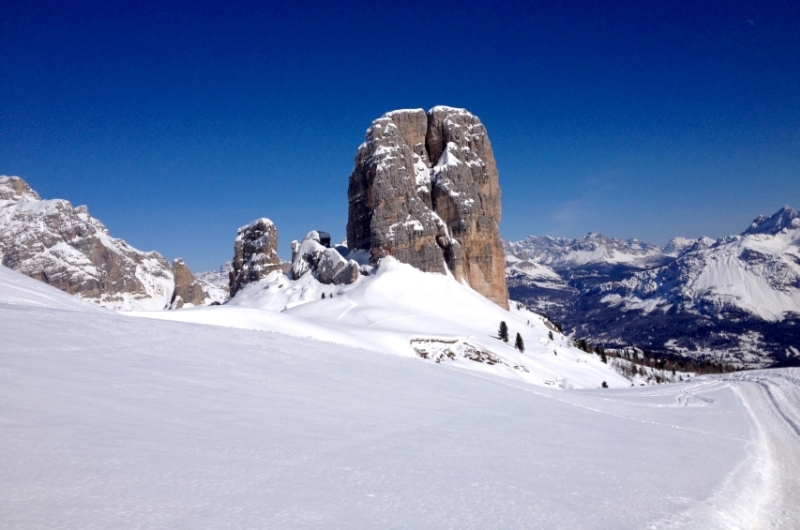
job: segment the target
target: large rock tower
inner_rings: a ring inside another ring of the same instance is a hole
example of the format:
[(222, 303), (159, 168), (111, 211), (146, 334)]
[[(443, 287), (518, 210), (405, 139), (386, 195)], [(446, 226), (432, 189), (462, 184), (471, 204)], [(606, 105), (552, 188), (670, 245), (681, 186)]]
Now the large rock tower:
[(374, 121), (366, 133), (366, 140), (358, 149), (348, 191), (349, 207), (347, 238), (349, 250), (369, 250), (373, 263), (388, 254), (423, 271), (444, 273), (447, 268), (457, 278), (502, 307), (509, 307), (504, 265), (504, 256), (498, 228), (501, 212), (498, 174), (490, 142), (485, 128), (478, 118), (464, 109), (438, 106), (425, 113), (422, 109), (392, 111)]

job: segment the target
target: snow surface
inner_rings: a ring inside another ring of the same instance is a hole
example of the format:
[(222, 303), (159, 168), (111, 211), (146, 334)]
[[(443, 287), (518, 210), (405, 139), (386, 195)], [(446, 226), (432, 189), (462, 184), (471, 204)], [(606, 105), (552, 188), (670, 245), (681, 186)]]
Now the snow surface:
[(800, 371), (793, 369), (746, 372), (657, 387), (561, 391), (485, 374), (275, 333), (133, 318), (97, 308), (21, 275), (0, 267), (0, 500), (0, 520), (5, 528), (637, 528), (797, 528), (800, 524), (800, 385)]
[(448, 142), (442, 154), (433, 169), (438, 172), (449, 166), (457, 166), (462, 163), (453, 152), (458, 150), (457, 144), (453, 142)]
[[(555, 332), (553, 341), (547, 336), (550, 331), (542, 317), (512, 304), (512, 311), (506, 311), (448, 275), (425, 273), (387, 256), (382, 261), (374, 275), (360, 278), (351, 285), (322, 285), (311, 275), (305, 275), (295, 281), (277, 270), (257, 283), (248, 285), (224, 306), (194, 308), (177, 312), (137, 312), (134, 316), (276, 332), (403, 356), (421, 357), (411, 342), (421, 338), (443, 341), (462, 340), (496, 358), (500, 362), (477, 362), (457, 356), (444, 361), (466, 369), (499, 375), (536, 384), (561, 388), (599, 388), (604, 381), (611, 387), (629, 387), (631, 382), (602, 362), (599, 356), (587, 354), (572, 346), (571, 340)], [(511, 340), (506, 344), (497, 338), (500, 321), (507, 323)], [(526, 352), (520, 353), (512, 346), (517, 332), (523, 339)]]

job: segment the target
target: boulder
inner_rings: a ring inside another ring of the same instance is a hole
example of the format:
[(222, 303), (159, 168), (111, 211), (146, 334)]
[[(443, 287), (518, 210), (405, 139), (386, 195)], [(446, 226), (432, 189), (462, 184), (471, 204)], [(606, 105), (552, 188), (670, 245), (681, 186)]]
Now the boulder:
[(301, 242), (296, 241), (292, 241), (292, 257), (291, 274), (293, 279), (298, 279), (308, 272), (316, 269), (318, 263), (325, 248), (320, 242), (319, 232), (315, 231), (310, 231)]
[(292, 241), (292, 247), (293, 251), (291, 273), (293, 279), (298, 279), (309, 272), (314, 274), (319, 282), (325, 284), (350, 284), (357, 280), (359, 273), (359, 264), (355, 261), (344, 258), (337, 249), (324, 247), (320, 242), (320, 237), (318, 231), (310, 231), (302, 242)]
[(317, 266), (317, 278), (320, 283), (327, 284), (350, 284), (357, 280), (359, 275), (359, 265), (356, 261), (345, 259), (336, 249), (326, 248), (322, 254)]

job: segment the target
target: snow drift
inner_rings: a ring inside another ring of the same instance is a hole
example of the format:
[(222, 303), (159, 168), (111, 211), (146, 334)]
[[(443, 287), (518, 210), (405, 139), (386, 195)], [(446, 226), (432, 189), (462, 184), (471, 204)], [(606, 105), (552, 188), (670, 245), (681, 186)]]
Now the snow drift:
[[(264, 330), (321, 340), (403, 356), (426, 358), (412, 343), (422, 337), (444, 343), (458, 341), (489, 355), (467, 357), (460, 355), (446, 356), (438, 360), (472, 370), (496, 374), (537, 384), (565, 388), (599, 388), (604, 381), (612, 387), (630, 386), (631, 382), (601, 362), (600, 357), (583, 352), (574, 347), (571, 340), (557, 333), (550, 339), (551, 330), (542, 317), (513, 304), (511, 310), (505, 310), (449, 275), (422, 272), (389, 256), (382, 259), (375, 273), (367, 277), (361, 276), (351, 285), (321, 284), (311, 273), (292, 280), (280, 271), (273, 272), (259, 282), (248, 284), (224, 306), (191, 309), (179, 312), (138, 312), (133, 316)], [(497, 338), (500, 321), (506, 321), (512, 339), (507, 344)], [(513, 345), (517, 332), (523, 338), (525, 352), (517, 351)]]

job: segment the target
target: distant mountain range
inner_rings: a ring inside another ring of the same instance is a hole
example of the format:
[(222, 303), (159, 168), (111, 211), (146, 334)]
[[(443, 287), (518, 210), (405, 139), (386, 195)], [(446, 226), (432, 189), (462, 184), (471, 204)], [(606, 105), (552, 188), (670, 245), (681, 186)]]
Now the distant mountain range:
[(749, 366), (800, 364), (800, 214), (787, 206), (768, 217), (760, 216), (741, 234), (713, 240), (705, 237), (697, 239), (674, 238), (663, 248), (634, 239), (623, 240), (592, 233), (577, 239), (531, 236), (521, 241), (504, 243), (510, 299), (519, 301), (561, 323), (567, 332), (605, 346), (635, 346), (657, 353), (717, 359)]

